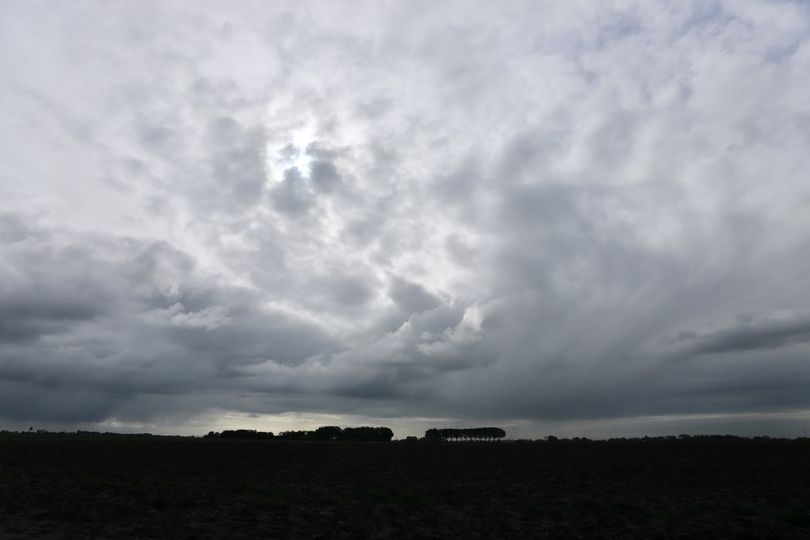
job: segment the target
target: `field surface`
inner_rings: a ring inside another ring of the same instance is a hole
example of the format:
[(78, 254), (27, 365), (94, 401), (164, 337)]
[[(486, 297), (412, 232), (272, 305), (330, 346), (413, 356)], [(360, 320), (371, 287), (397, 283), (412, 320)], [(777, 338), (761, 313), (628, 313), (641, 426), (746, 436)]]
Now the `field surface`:
[(0, 538), (176, 538), (199, 539), (232, 538), (629, 538), (810, 538), (810, 445), (795, 442), (545, 443), (541, 444), (499, 443), (306, 443), (155, 438), (102, 440), (20, 438), (0, 441)]

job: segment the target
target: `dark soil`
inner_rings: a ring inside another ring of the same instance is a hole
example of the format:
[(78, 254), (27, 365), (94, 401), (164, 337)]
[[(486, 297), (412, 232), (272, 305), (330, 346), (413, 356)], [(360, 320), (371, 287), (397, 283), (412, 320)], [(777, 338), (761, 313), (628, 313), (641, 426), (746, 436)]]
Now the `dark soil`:
[(0, 441), (0, 538), (17, 538), (331, 538), (810, 538), (810, 445), (791, 442), (760, 442), (506, 443), (298, 443), (266, 441), (226, 441), (191, 439), (83, 440), (67, 439)]

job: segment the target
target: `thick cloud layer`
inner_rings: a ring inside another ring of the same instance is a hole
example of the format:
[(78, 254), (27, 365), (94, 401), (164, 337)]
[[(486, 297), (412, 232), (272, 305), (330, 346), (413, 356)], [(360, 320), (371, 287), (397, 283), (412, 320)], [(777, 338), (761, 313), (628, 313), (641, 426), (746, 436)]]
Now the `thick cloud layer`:
[(0, 5), (0, 117), (0, 361), (0, 421), (8, 424), (150, 426), (162, 431), (185, 425), (235, 425), (254, 416), (272, 429), (284, 415), (332, 415), (333, 422), (374, 419), (415, 432), (431, 425), (498, 421), (533, 436), (543, 424), (603, 433), (677, 425), (680, 430), (747, 426), (793, 434), (810, 412), (810, 152), (810, 9), (802, 2), (449, 2), (341, 3), (10, 2)]

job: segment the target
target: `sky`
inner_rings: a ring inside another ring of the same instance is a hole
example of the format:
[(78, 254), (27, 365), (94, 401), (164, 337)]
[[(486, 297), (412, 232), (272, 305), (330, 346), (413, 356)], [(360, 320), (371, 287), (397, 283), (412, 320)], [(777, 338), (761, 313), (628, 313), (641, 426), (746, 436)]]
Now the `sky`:
[(0, 427), (199, 434), (231, 427), (279, 431), (329, 425), (388, 425), (402, 438), (432, 427), (503, 426), (511, 437), (724, 433), (802, 436), (810, 421), (810, 3), (779, 1), (334, 1), (140, 2), (5, 0), (0, 12)]

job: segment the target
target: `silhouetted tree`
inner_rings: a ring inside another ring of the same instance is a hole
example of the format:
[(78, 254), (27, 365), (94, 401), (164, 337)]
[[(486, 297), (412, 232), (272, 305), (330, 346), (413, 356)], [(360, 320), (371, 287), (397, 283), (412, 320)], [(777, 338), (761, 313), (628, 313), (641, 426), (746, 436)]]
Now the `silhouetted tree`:
[(490, 440), (499, 439), (505, 437), (506, 433), (503, 429), (495, 427), (484, 427), (482, 428), (470, 428), (456, 429), (450, 428), (438, 429), (434, 428), (428, 429), (425, 433), (425, 439), (430, 440), (439, 440), (443, 441), (452, 440)]
[(306, 440), (311, 440), (314, 432), (310, 431), (286, 431), (281, 433), (276, 437), (283, 440), (301, 441)]
[(338, 426), (321, 426), (314, 431), (312, 436), (313, 440), (325, 440), (329, 441), (336, 440), (340, 439), (342, 433), (342, 429)]
[(275, 435), (271, 432), (264, 432), (253, 430), (240, 429), (236, 430), (225, 430), (218, 435), (218, 438), (227, 439), (257, 440), (265, 440), (272, 439)]
[(356, 441), (380, 441), (385, 442), (390, 441), (393, 437), (393, 433), (391, 429), (387, 427), (364, 427), (348, 427), (342, 430), (339, 440)]
[(443, 440), (442, 436), (439, 429), (433, 428), (429, 428), (425, 433), (425, 439), (430, 440), (436, 441)]

